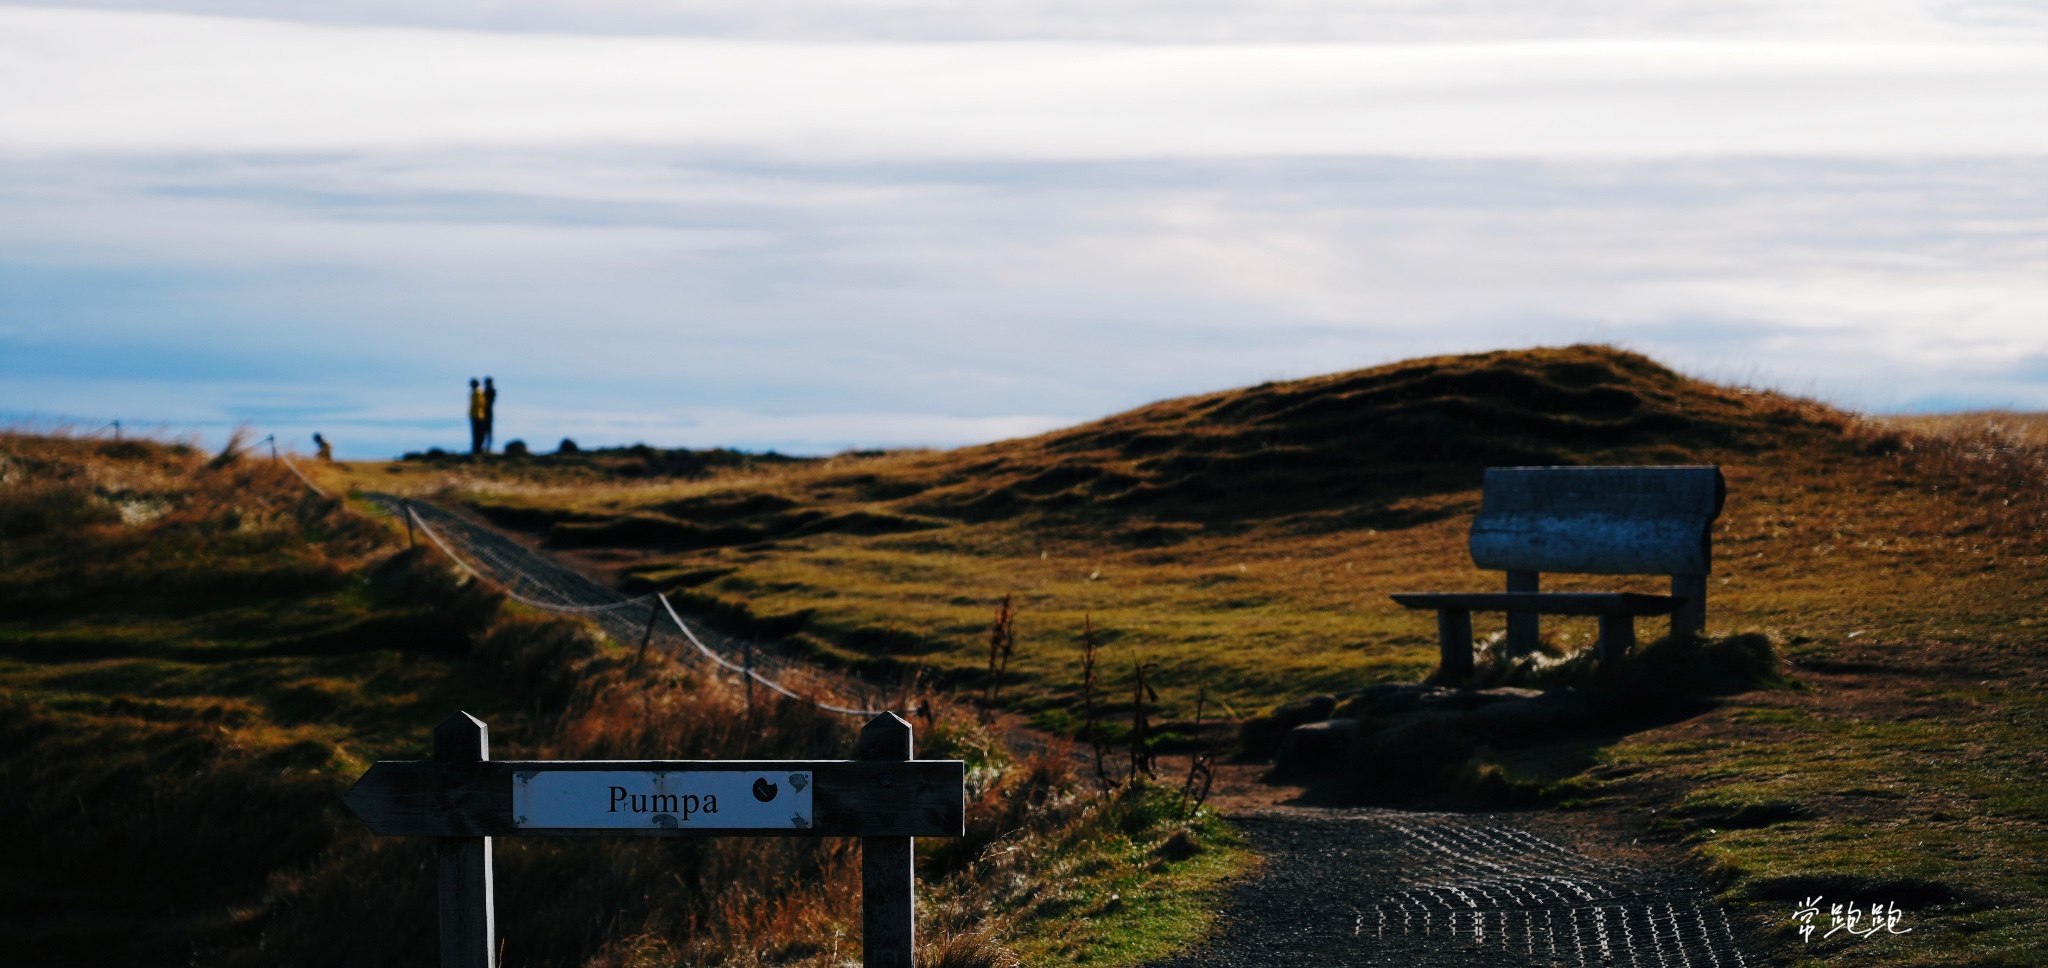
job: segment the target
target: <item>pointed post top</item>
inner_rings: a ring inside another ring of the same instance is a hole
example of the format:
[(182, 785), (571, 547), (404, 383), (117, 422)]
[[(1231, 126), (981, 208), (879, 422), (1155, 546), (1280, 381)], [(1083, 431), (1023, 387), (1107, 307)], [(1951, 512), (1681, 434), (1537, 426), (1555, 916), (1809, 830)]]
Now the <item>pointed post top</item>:
[(465, 712), (456, 712), (433, 730), (433, 759), (449, 761), (488, 761), (488, 727), (484, 722)]
[(858, 743), (857, 758), (864, 760), (910, 760), (913, 755), (913, 732), (910, 724), (892, 712), (884, 711), (863, 726)]

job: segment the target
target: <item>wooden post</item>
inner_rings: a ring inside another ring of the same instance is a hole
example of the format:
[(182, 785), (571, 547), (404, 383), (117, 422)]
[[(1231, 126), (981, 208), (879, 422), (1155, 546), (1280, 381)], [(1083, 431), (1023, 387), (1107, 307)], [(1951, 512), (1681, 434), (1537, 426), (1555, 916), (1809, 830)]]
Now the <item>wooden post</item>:
[(651, 637), (661, 610), (658, 604), (650, 607), (650, 616), (644, 632), (635, 663), (637, 665), (644, 661), (644, 657), (651, 642)]
[(754, 660), (754, 643), (750, 641), (745, 643), (744, 654), (744, 672), (743, 677), (745, 686), (746, 708), (750, 723), (754, 707), (754, 678), (753, 674)]
[[(914, 898), (913, 837), (862, 837), (861, 842), (863, 878), (863, 968), (913, 968), (914, 936)], [(859, 736), (858, 760), (911, 760), (914, 740), (910, 725), (892, 712), (882, 712), (863, 727)], [(880, 780), (890, 782), (886, 775)]]
[(1469, 677), (1473, 669), (1472, 650), (1472, 636), (1470, 612), (1462, 609), (1439, 609), (1440, 663), (1439, 676), (1449, 681), (1458, 681)]
[(1671, 631), (1674, 638), (1682, 634), (1699, 634), (1704, 631), (1706, 614), (1706, 602), (1708, 591), (1708, 578), (1707, 574), (1683, 575), (1673, 574), (1671, 578), (1672, 595), (1686, 600), (1671, 616)]
[[(437, 844), (439, 929), (442, 968), (497, 968), (491, 837), (440, 837)], [(436, 727), (433, 734), (433, 758), (438, 761), (488, 761), (487, 725), (465, 712), (458, 712)]]
[(414, 530), (413, 513), (411, 509), (409, 499), (401, 499), (401, 514), (404, 519), (408, 535), (408, 548), (413, 550), (417, 548)]
[[(1506, 628), (1505, 645), (1509, 655), (1524, 655), (1537, 651), (1540, 631), (1538, 614), (1530, 612), (1511, 612), (1506, 613)], [(1540, 592), (1540, 573), (1536, 571), (1512, 569), (1506, 571), (1506, 592)]]
[(1597, 645), (1597, 658), (1601, 666), (1608, 667), (1624, 658), (1635, 648), (1634, 615), (1607, 613), (1598, 616), (1599, 638)]

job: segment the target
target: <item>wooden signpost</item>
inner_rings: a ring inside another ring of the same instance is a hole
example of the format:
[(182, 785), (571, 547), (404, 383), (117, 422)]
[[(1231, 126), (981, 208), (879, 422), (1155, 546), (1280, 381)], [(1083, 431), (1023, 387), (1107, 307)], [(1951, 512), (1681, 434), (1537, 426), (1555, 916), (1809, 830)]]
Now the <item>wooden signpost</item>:
[(857, 759), (813, 761), (490, 761), (485, 723), (461, 712), (435, 728), (433, 760), (376, 762), (345, 796), (346, 805), (378, 835), (438, 837), (440, 919), (442, 968), (495, 968), (497, 954), (491, 859), (492, 836), (855, 836), (862, 841), (864, 960), (866, 968), (911, 968), (914, 949), (913, 838), (961, 836), (964, 832), (964, 764), (958, 760), (912, 760), (912, 727), (887, 711), (863, 726)]

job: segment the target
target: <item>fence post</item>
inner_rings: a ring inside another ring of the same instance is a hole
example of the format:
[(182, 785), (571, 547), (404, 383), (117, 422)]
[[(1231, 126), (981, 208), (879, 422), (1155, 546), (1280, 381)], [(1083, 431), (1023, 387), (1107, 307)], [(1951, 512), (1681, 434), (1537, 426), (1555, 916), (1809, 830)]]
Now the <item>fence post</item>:
[[(913, 837), (862, 837), (861, 841), (863, 882), (863, 968), (913, 968), (914, 936), (914, 896)], [(858, 760), (911, 760), (914, 740), (910, 724), (891, 712), (883, 712), (866, 724), (859, 735)], [(892, 780), (885, 775), (882, 780), (885, 785)]]
[[(497, 968), (495, 928), (491, 837), (443, 837), (437, 838), (439, 931), (442, 968)], [(465, 712), (458, 712), (436, 727), (433, 734), (433, 758), (440, 762), (484, 761), (488, 759), (487, 725)]]
[(266, 441), (269, 445), (274, 463), (279, 459), (279, 452), (275, 440), (274, 434), (266, 436)]
[(401, 513), (404, 519), (408, 535), (408, 549), (416, 549), (416, 541), (414, 531), (413, 513), (411, 508), (409, 499), (401, 499)]
[(643, 662), (661, 609), (658, 603), (650, 606), (650, 615), (635, 662), (636, 666)]

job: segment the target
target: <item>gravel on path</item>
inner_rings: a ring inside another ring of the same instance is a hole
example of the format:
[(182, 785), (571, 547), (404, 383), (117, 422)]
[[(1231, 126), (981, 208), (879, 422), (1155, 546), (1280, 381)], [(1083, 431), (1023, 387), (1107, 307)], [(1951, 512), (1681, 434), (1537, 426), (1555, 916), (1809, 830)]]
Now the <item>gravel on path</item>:
[(1355, 809), (1290, 808), (1252, 811), (1231, 817), (1263, 859), (1260, 867), (1233, 887), (1213, 936), (1186, 953), (1154, 963), (1150, 968), (1313, 966), (1631, 966), (1635, 968), (1746, 968), (1751, 964), (1706, 888), (1686, 876), (1595, 859), (1535, 836), (1496, 816)]

